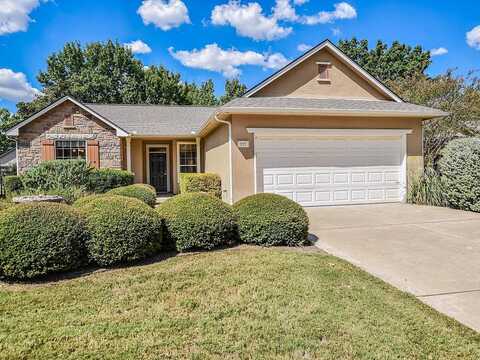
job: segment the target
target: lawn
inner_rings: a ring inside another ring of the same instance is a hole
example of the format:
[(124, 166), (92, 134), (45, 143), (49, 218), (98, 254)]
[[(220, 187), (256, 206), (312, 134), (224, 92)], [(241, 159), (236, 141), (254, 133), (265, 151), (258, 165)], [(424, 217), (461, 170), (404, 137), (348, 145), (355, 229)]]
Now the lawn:
[(410, 296), (397, 290), (342, 260), (317, 252), (242, 247), (234, 249), (174, 257), (151, 264), (95, 273), (79, 278), (38, 285), (0, 285), (0, 359), (134, 359), (185, 358), (198, 359), (213, 358), (296, 359), (480, 359), (480, 335), (429, 308)]

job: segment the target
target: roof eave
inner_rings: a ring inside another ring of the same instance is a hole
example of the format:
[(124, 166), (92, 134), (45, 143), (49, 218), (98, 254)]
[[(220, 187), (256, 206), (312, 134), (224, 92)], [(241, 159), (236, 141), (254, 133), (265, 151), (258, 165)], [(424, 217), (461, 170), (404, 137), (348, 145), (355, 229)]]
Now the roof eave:
[(346, 110), (326, 109), (304, 108), (278, 108), (256, 107), (230, 107), (221, 109), (220, 112), (224, 114), (261, 114), (284, 115), (311, 115), (334, 116), (355, 116), (362, 117), (366, 116), (377, 117), (407, 117), (422, 118), (426, 119), (438, 117), (447, 116), (449, 113), (438, 111), (427, 112), (401, 111), (387, 111), (381, 110), (377, 111), (373, 110)]
[(90, 113), (97, 118), (114, 129), (116, 130), (116, 135), (120, 137), (124, 137), (129, 135), (129, 133), (108, 119), (105, 118), (90, 108), (79, 101), (69, 96), (64, 96), (31, 116), (13, 127), (6, 131), (6, 135), (9, 136), (15, 137), (19, 135), (19, 129), (35, 120), (66, 101), (70, 101), (84, 110)]

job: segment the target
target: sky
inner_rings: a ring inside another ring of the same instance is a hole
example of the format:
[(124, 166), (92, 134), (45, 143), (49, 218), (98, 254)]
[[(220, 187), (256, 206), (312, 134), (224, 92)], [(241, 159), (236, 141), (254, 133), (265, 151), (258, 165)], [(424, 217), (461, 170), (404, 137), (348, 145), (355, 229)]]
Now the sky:
[(36, 78), (40, 70), (46, 69), (46, 59), (52, 53), (61, 50), (66, 42), (75, 41), (82, 43), (112, 39), (131, 48), (137, 58), (147, 65), (162, 65), (173, 71), (181, 73), (183, 80), (199, 83), (211, 78), (215, 82), (217, 94), (222, 94), (225, 79), (237, 77), (248, 86), (252, 86), (300, 55), (311, 47), (327, 38), (335, 42), (353, 37), (369, 40), (373, 46), (378, 39), (390, 43), (395, 40), (414, 46), (419, 45), (433, 53), (433, 62), (427, 72), (432, 76), (454, 68), (461, 74), (480, 69), (480, 7), (478, 1), (422, 0), (352, 0), (344, 1), (308, 0), (118, 0), (0, 0), (0, 106), (14, 112), (17, 101), (29, 101), (42, 90)]

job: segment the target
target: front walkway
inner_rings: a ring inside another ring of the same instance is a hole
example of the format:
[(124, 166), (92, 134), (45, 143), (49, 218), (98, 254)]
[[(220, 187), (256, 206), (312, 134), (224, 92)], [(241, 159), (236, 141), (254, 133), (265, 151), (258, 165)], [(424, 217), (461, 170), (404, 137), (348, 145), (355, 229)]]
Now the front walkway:
[(441, 208), (400, 204), (383, 204), (314, 208), (307, 208), (311, 222), (310, 232), (318, 237), (317, 246), (360, 267), (397, 287), (414, 295), (422, 301), (440, 311), (475, 329), (480, 332), (480, 214)]

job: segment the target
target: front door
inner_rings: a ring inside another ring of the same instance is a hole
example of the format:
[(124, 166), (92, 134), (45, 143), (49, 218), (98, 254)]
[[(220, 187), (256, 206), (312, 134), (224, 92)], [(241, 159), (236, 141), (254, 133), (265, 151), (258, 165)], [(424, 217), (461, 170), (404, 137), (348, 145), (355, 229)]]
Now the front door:
[(153, 147), (149, 149), (149, 181), (150, 185), (154, 186), (158, 194), (159, 193), (164, 193), (169, 191), (168, 186), (168, 164), (167, 149), (164, 147)]

